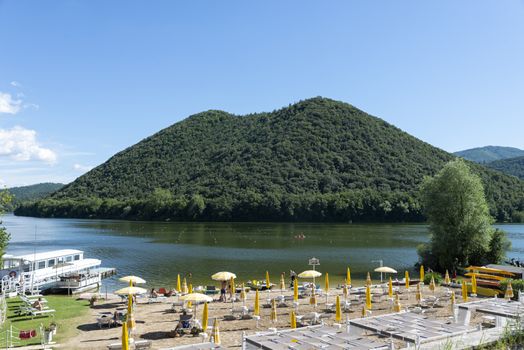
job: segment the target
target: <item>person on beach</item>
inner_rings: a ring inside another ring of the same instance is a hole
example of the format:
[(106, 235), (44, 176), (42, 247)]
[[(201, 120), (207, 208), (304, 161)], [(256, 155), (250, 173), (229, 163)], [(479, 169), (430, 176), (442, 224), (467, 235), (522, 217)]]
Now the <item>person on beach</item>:
[(150, 293), (150, 297), (152, 298), (156, 298), (158, 297), (158, 293), (156, 292), (155, 288), (152, 288)]
[(219, 301), (226, 302), (226, 293), (227, 283), (226, 281), (222, 281), (221, 283), (220, 296)]
[(43, 305), (41, 297), (39, 297), (32, 305), (32, 307), (40, 311), (43, 309)]

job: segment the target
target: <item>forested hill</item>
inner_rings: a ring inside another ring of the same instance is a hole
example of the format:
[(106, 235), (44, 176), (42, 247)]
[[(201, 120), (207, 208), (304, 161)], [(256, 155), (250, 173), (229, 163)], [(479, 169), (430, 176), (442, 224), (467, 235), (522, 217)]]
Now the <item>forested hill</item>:
[(493, 169), (524, 179), (524, 156), (519, 157), (494, 161), (485, 165)]
[[(210, 220), (360, 221), (414, 221), (423, 219), (416, 195), (420, 183), (426, 175), (432, 175), (454, 156), (417, 139), (395, 127), (348, 104), (323, 98), (312, 98), (273, 112), (238, 116), (220, 111), (208, 111), (194, 115), (163, 130), (124, 150), (46, 199), (18, 208), (17, 215), (143, 219)], [(483, 177), (493, 214), (500, 220), (508, 220), (516, 209), (523, 209), (524, 188), (521, 180), (475, 165), (473, 169)]]
[(466, 150), (453, 153), (460, 157), (479, 163), (486, 163), (498, 160), (524, 156), (524, 150), (512, 147), (492, 146), (485, 146)]
[(7, 189), (12, 197), (12, 201), (6, 209), (11, 210), (22, 203), (26, 201), (34, 201), (45, 197), (58, 190), (64, 186), (64, 184), (58, 183), (39, 183), (37, 184), (29, 185), (25, 186), (13, 187)]

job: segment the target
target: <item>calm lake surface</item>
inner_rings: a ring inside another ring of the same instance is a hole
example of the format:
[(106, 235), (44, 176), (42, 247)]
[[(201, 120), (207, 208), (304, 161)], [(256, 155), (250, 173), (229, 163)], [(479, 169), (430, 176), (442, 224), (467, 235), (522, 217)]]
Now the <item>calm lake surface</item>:
[[(300, 223), (189, 223), (133, 222), (108, 220), (42, 219), (5, 215), (2, 219), (12, 237), (8, 251), (11, 255), (70, 248), (84, 250), (86, 257), (102, 259), (103, 266), (117, 268), (119, 276), (131, 274), (140, 276), (148, 281), (148, 286), (163, 287), (174, 287), (177, 273), (183, 276), (192, 273), (193, 284), (212, 284), (209, 277), (212, 273), (223, 270), (235, 272), (241, 281), (252, 279), (263, 279), (267, 269), (270, 273), (272, 282), (277, 283), (281, 272), (288, 274), (290, 269), (300, 272), (309, 268), (308, 259), (313, 256), (320, 259), (318, 270), (329, 273), (332, 284), (342, 281), (346, 266), (350, 265), (353, 280), (364, 280), (367, 271), (372, 271), (378, 264), (371, 261), (382, 259), (386, 265), (401, 271), (412, 268), (417, 259), (416, 249), (417, 245), (428, 240), (427, 226), (419, 224), (322, 224)], [(523, 259), (524, 255), (524, 224), (505, 224), (496, 226), (507, 232), (513, 245), (507, 256)], [(103, 282), (109, 291), (124, 286), (114, 277)], [(300, 234), (306, 235), (304, 240), (294, 238)], [(379, 278), (377, 273), (372, 278)]]

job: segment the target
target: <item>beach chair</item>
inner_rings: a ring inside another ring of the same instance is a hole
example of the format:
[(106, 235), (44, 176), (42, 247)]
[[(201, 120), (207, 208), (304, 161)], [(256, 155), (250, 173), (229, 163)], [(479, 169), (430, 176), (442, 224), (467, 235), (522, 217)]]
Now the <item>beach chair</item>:
[(150, 340), (140, 340), (134, 342), (134, 349), (139, 350), (151, 349), (152, 347), (152, 341)]
[(103, 326), (107, 326), (107, 328), (109, 328), (115, 324), (115, 323), (112, 317), (105, 316), (107, 317), (101, 317), (97, 318), (97, 323), (100, 329), (104, 328), (103, 327)]
[(207, 295), (211, 295), (218, 294), (219, 292), (216, 287), (216, 286), (212, 285), (214, 286), (206, 286), (206, 288), (204, 292)]

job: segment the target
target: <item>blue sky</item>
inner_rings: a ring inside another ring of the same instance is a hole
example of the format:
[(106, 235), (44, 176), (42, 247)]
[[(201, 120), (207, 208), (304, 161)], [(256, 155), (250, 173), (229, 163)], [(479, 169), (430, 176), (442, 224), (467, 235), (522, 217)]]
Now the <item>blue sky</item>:
[(123, 149), (191, 114), (208, 109), (220, 109), (239, 114), (273, 110), (305, 98), (319, 95), (348, 102), (401, 128), (419, 138), (448, 151), (492, 144), (524, 148), (524, 1), (518, 1), (390, 1), (178, 1), (36, 1), (0, 0), (0, 183), (9, 186), (28, 184), (45, 181), (68, 182)]

